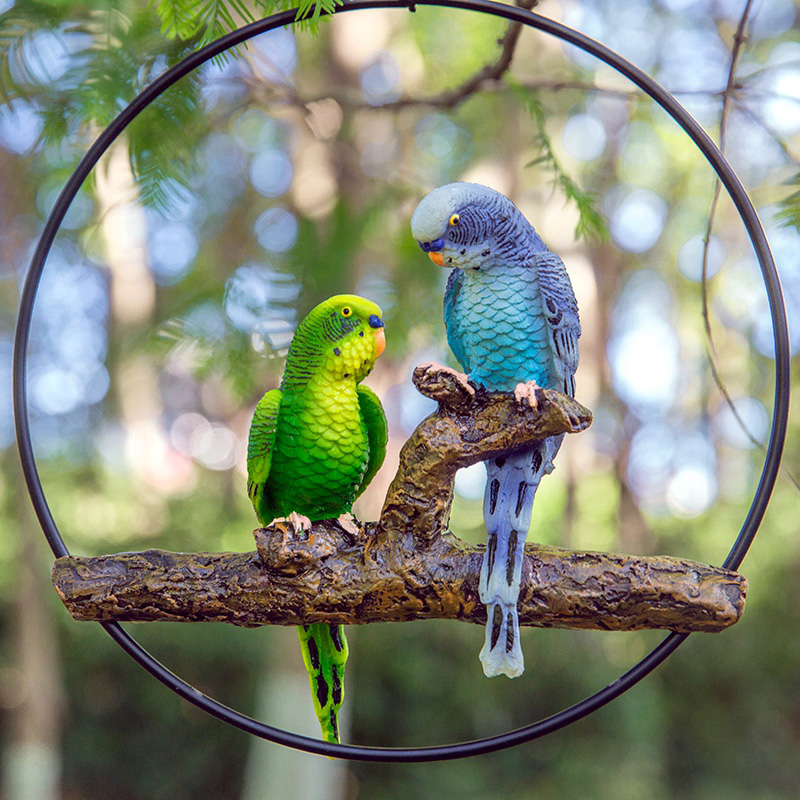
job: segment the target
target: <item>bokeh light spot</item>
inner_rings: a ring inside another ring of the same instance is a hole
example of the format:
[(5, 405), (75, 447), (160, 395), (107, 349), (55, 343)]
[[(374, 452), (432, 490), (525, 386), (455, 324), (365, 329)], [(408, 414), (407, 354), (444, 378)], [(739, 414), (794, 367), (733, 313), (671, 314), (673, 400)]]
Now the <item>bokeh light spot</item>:
[(564, 125), (562, 132), (562, 140), (566, 151), (576, 159), (587, 162), (597, 159), (603, 152), (606, 146), (607, 138), (604, 126), (596, 117), (586, 114), (578, 114), (569, 118)]
[(178, 284), (189, 272), (198, 252), (199, 244), (195, 231), (188, 225), (178, 222), (167, 222), (156, 225), (150, 225), (151, 230), (149, 239), (150, 267), (151, 273), (158, 284), (168, 286)]
[(652, 248), (660, 238), (666, 222), (667, 212), (667, 204), (661, 196), (652, 191), (644, 189), (637, 189), (625, 193), (610, 213), (610, 228), (612, 236), (619, 246), (630, 252), (642, 253)]
[[(704, 241), (704, 237), (699, 235), (688, 240), (680, 249), (678, 253), (678, 266), (682, 274), (689, 279), (698, 282), (702, 280)], [(722, 241), (716, 236), (712, 234), (709, 241), (706, 276), (710, 278), (717, 274), (724, 262), (726, 255), (726, 250)]]
[(277, 197), (286, 193), (290, 188), (293, 178), (293, 169), (289, 157), (282, 151), (276, 148), (270, 148), (257, 154), (252, 160), (250, 170), (250, 180), (256, 190), (262, 195), (268, 197)]
[(263, 248), (274, 253), (282, 253), (291, 249), (296, 242), (298, 231), (298, 224), (295, 216), (284, 208), (275, 207), (263, 212), (256, 220), (253, 227), (257, 239)]

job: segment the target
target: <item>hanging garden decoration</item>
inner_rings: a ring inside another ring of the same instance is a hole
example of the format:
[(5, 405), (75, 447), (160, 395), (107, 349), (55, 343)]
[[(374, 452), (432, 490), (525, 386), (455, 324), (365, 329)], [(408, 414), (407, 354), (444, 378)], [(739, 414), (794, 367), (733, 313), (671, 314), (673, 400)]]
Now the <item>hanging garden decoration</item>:
[[(678, 102), (646, 74), (597, 41), (530, 11), (486, 0), (421, 0), (416, 5), (444, 6), (514, 21), (560, 39), (605, 62), (643, 90), (676, 121), (708, 160), (735, 204), (754, 248), (768, 295), (774, 336), (776, 381), (772, 429), (761, 478), (747, 516), (721, 568), (671, 557), (638, 557), (568, 550), (524, 542), (538, 480), (550, 470), (563, 436), (587, 429), (592, 414), (573, 398), (580, 323), (564, 265), (508, 200), (487, 188), (463, 183), (441, 188), (422, 200), (411, 222), (411, 232), (436, 264), (453, 268), (444, 305), (449, 344), (468, 375), (431, 363), (418, 366), (412, 380), (419, 391), (440, 404), (403, 445), (399, 465), (378, 521), (359, 523), (347, 516), (353, 501), (378, 469), (386, 448), (386, 423), (378, 398), (358, 384), (383, 350), (383, 323), (379, 307), (353, 295), (333, 297), (314, 310), (298, 329), (280, 390), (269, 391), (256, 409), (248, 453), (249, 493), (262, 526), (255, 531), (257, 551), (239, 554), (144, 552), (85, 558), (71, 556), (47, 504), (34, 457), (28, 418), (26, 363), (36, 293), (48, 255), (69, 206), (99, 159), (133, 119), (172, 85), (210, 59), (255, 36), (295, 22), (294, 9), (252, 23), (205, 46), (157, 78), (97, 138), (68, 181), (51, 212), (30, 265), (20, 303), (14, 353), (14, 403), (18, 443), (27, 484), (38, 518), (55, 557), (52, 582), (75, 619), (97, 621), (130, 656), (178, 695), (221, 720), (264, 739), (312, 753), (357, 760), (421, 762), (477, 755), (520, 744), (559, 730), (619, 697), (667, 658), (694, 631), (718, 631), (736, 622), (743, 612), (747, 581), (736, 572), (760, 527), (779, 469), (788, 418), (790, 364), (788, 330), (779, 279), (761, 224), (741, 183), (710, 138)], [(605, 630), (663, 629), (671, 632), (657, 647), (615, 681), (563, 711), (519, 729), (471, 742), (411, 748), (383, 748), (339, 743), (336, 717), (347, 650), (341, 625), (427, 618), (456, 619), (488, 626), (482, 659), (486, 673), (521, 674), (518, 625)], [(326, 742), (309, 738), (253, 720), (198, 691), (151, 656), (118, 623), (151, 620), (216, 621), (251, 627), (268, 624), (298, 625)], [(469, 547), (447, 530), (456, 470), (482, 461), (489, 462), (485, 512), (489, 546)], [(334, 9), (336, 14), (378, 7), (415, 11), (415, 4), (398, 0), (354, 0)], [(318, 480), (306, 481), (309, 456), (318, 459)], [(345, 386), (337, 403), (330, 403), (330, 384)], [(517, 266), (535, 264), (536, 280)], [(334, 430), (339, 440), (334, 448), (323, 442)], [(288, 446), (287, 425), (300, 437)], [(480, 312), (480, 303), (491, 303), (491, 315)]]

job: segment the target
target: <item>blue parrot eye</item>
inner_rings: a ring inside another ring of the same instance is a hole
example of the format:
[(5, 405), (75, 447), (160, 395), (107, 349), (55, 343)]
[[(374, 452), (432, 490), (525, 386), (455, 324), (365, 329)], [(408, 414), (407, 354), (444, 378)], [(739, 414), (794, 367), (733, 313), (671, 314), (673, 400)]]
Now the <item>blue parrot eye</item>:
[(449, 222), (450, 226), (454, 226), (458, 224), (460, 220), (460, 215), (458, 214), (454, 214), (450, 217)]

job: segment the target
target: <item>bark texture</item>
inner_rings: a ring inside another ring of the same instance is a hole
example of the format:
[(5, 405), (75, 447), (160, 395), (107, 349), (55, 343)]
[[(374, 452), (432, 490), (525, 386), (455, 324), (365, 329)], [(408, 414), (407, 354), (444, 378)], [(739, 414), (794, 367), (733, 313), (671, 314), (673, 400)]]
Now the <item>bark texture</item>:
[[(374, 534), (370, 528), (355, 542), (317, 525), (298, 551), (310, 557), (296, 557), (294, 534), (279, 525), (257, 531), (260, 549), (270, 551), (267, 563), (258, 553), (172, 553), (154, 550), (88, 558), (65, 557), (57, 560), (52, 576), (60, 596), (76, 619), (130, 621), (220, 621), (247, 627), (269, 624), (293, 625), (323, 621), (349, 624), (434, 618), (458, 619), (485, 625), (486, 612), (478, 597), (478, 576), (483, 549), (467, 547), (450, 535), (441, 537), (436, 545), (421, 553), (406, 555), (399, 550), (369, 547)], [(531, 545), (527, 546), (519, 608), (521, 624), (548, 627), (614, 630), (661, 628), (684, 632), (718, 631), (737, 621), (744, 609), (745, 579), (740, 575), (700, 564), (667, 557), (631, 557)]]
[[(416, 369), (413, 380), (421, 392), (440, 401), (439, 409), (422, 422), (402, 449), (399, 467), (378, 522), (360, 525), (356, 535), (332, 521), (316, 522), (310, 531), (302, 534), (283, 521), (255, 531), (256, 553), (172, 553), (154, 550), (88, 558), (69, 556), (55, 561), (52, 581), (72, 616), (81, 620), (143, 621), (148, 620), (220, 621), (248, 627), (269, 624), (293, 625), (323, 621), (350, 624), (448, 617), (485, 625), (486, 613), (477, 593), (483, 547), (469, 547), (447, 530), (456, 469), (518, 449), (546, 436), (583, 431), (591, 422), (591, 413), (575, 401), (555, 391), (535, 389), (535, 407), (518, 402), (512, 393), (487, 393), (468, 384), (463, 375), (439, 365), (425, 364)], [(545, 627), (615, 630), (658, 628), (684, 632), (718, 631), (737, 621), (743, 612), (747, 581), (735, 572), (671, 557), (641, 557), (574, 551), (528, 543), (524, 562), (519, 607), (521, 624)]]

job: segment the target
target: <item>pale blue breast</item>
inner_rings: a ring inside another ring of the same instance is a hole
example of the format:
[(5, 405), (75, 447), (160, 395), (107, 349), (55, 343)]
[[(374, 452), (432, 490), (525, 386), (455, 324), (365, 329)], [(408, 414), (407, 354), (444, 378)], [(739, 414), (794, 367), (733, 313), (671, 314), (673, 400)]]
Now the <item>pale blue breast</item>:
[(511, 390), (521, 381), (534, 380), (541, 386), (548, 386), (553, 374), (553, 355), (550, 343), (550, 332), (541, 309), (541, 299), (535, 270), (522, 267), (505, 267), (500, 281), (492, 270), (465, 270), (454, 308), (454, 330), (448, 330), (448, 337), (457, 335), (464, 358), (464, 366), (472, 380), (491, 390)]

